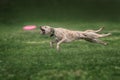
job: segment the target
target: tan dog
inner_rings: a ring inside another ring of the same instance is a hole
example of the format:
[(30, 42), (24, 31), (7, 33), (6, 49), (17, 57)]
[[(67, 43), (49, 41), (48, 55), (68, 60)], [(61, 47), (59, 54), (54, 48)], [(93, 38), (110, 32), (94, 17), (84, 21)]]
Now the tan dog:
[(93, 30), (79, 31), (75, 31), (62, 28), (53, 28), (49, 26), (40, 26), (41, 34), (47, 34), (51, 36), (52, 37), (53, 36), (56, 38), (50, 42), (50, 46), (53, 47), (53, 44), (56, 43), (57, 43), (57, 47), (56, 45), (57, 50), (59, 50), (59, 47), (61, 43), (65, 42), (69, 42), (80, 39), (83, 39), (90, 42), (98, 43), (103, 45), (107, 45), (108, 44), (100, 40), (99, 39), (99, 38), (104, 37), (111, 35), (111, 33), (105, 34), (98, 34), (98, 32), (100, 32), (103, 28), (98, 29), (100, 30)]

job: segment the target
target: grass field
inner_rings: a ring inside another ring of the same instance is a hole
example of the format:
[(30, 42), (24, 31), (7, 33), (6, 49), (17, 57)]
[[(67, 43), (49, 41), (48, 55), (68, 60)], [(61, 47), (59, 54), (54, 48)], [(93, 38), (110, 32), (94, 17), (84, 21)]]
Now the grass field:
[[(120, 28), (120, 23), (110, 22), (74, 22), (70, 21), (72, 22), (46, 22), (30, 23), (26, 23), (18, 25), (17, 24), (13, 25), (5, 25), (1, 24), (0, 31), (0, 80), (120, 80)], [(23, 31), (22, 28), (25, 25), (30, 25), (28, 24), (43, 25), (49, 25), (55, 27), (62, 27), (75, 30), (97, 29), (101, 27), (99, 26), (103, 26), (106, 28), (101, 32), (106, 33), (111, 32), (112, 36), (101, 39), (109, 43), (110, 44), (106, 46), (98, 45), (100, 44), (95, 44), (80, 40), (81, 41), (76, 41), (71, 43), (61, 44), (62, 48), (60, 52), (57, 52), (55, 48), (50, 48), (49, 45), (50, 37), (41, 35), (39, 33), (39, 26), (36, 30), (30, 31)]]

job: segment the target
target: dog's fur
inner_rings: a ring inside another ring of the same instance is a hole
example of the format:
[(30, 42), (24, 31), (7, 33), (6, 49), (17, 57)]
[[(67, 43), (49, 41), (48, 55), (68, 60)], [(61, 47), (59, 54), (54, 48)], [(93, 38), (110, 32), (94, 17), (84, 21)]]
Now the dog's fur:
[(53, 44), (56, 43), (57, 43), (57, 47), (56, 45), (57, 50), (59, 50), (59, 47), (61, 43), (66, 42), (70, 42), (76, 40), (82, 39), (90, 42), (98, 43), (103, 45), (107, 45), (107, 43), (100, 40), (99, 38), (104, 37), (111, 35), (111, 33), (103, 34), (98, 34), (98, 32), (100, 32), (103, 28), (103, 27), (98, 30), (93, 30), (79, 31), (70, 30), (62, 28), (55, 28), (48, 26), (40, 26), (41, 34), (47, 34), (51, 36), (54, 36), (56, 38), (50, 42), (50, 46), (53, 47)]

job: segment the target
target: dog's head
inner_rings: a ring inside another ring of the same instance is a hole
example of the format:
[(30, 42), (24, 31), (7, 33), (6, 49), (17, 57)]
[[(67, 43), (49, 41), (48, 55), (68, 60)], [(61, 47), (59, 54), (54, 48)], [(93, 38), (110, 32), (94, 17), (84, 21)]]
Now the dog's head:
[(54, 29), (49, 26), (40, 26), (41, 34), (51, 34), (52, 30)]

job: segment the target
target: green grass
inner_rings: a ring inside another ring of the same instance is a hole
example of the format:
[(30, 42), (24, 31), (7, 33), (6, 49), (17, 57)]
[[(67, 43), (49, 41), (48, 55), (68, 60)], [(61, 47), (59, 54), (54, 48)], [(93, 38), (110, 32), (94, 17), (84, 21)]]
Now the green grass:
[[(2, 25), (1, 23), (0, 34), (0, 80), (119, 80), (120, 78), (120, 35), (120, 27), (119, 29), (120, 23), (104, 22), (74, 22), (70, 21), (72, 22), (46, 22), (34, 23), (36, 22), (30, 23), (26, 23), (18, 25), (10, 25), (12, 26), (6, 25)], [(57, 53), (56, 49), (52, 48), (49, 47), (49, 42), (50, 38), (48, 36), (44, 36), (39, 34), (39, 27), (35, 30), (31, 31), (23, 31), (22, 28), (25, 25), (29, 25), (27, 24), (46, 25), (50, 25), (56, 27), (62, 27), (75, 30), (97, 29), (101, 26), (105, 26), (105, 30), (103, 31), (104, 33), (111, 32), (112, 36), (105, 38), (101, 39), (109, 43), (110, 44), (106, 46), (98, 45), (100, 44), (95, 44), (80, 40), (81, 41), (77, 41), (70, 43), (62, 44), (61, 47), (61, 51)]]

